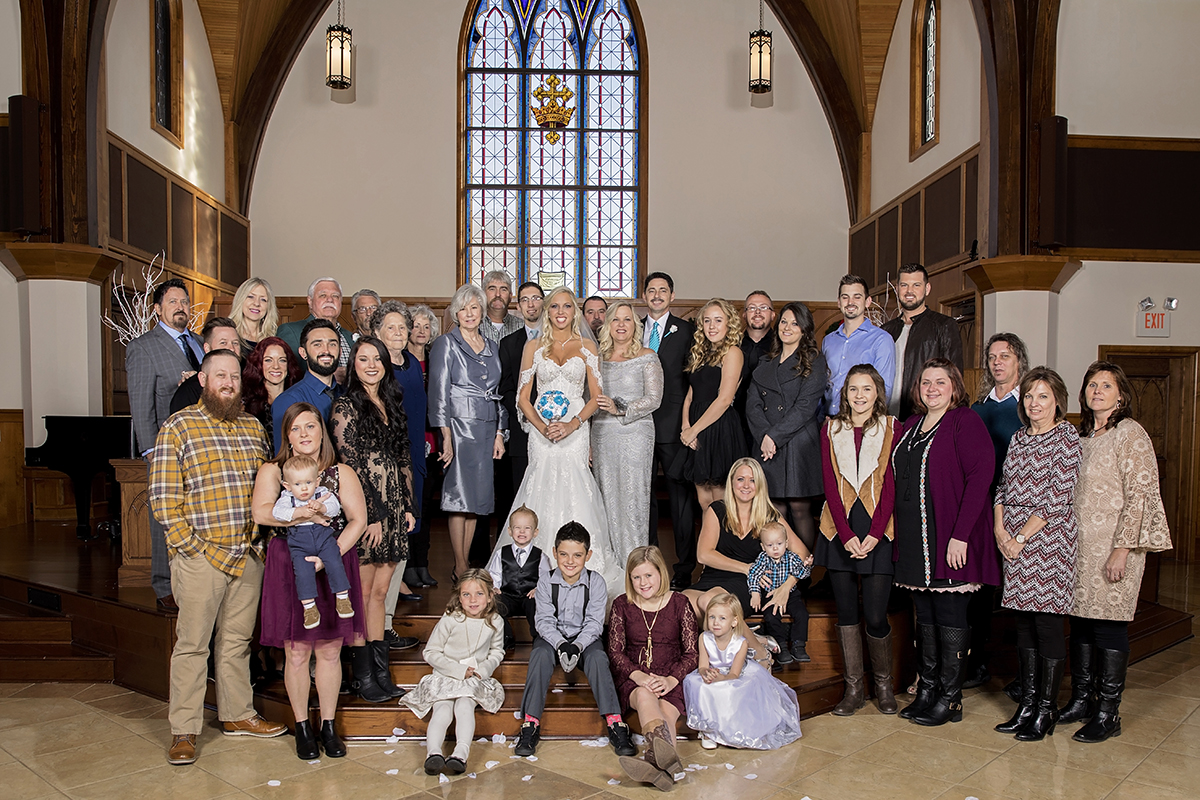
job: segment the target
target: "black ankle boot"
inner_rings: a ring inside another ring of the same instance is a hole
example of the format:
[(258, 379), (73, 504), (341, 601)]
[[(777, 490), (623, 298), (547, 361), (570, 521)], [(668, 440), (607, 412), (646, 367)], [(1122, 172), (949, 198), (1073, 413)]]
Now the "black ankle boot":
[(938, 626), (939, 646), (939, 683), (938, 694), (935, 700), (924, 713), (913, 715), (910, 720), (924, 726), (939, 726), (948, 722), (959, 722), (962, 718), (962, 685), (965, 675), (966, 656), (969, 643), (969, 628), (954, 628)]
[(1072, 695), (1070, 701), (1059, 711), (1059, 721), (1063, 724), (1090, 720), (1094, 716), (1095, 710), (1094, 690), (1095, 686), (1095, 675), (1093, 662), (1095, 653), (1093, 645), (1073, 636), (1071, 640), (1071, 677)]
[(389, 658), (390, 648), (385, 640), (367, 642), (367, 647), (371, 652), (376, 682), (380, 689), (393, 699), (402, 697), (407, 691), (396, 685), (391, 679)]
[(391, 699), (391, 695), (383, 690), (378, 684), (376, 680), (372, 653), (369, 647), (364, 645), (351, 647), (352, 664), (355, 688), (359, 695), (364, 701), (372, 703), (380, 703)]
[(1015, 738), (1020, 741), (1039, 741), (1052, 734), (1058, 721), (1057, 698), (1061, 684), (1065, 666), (1065, 659), (1039, 658), (1039, 673), (1036, 714), (1016, 733)]
[(297, 755), (301, 760), (310, 761), (319, 757), (320, 753), (310, 722), (306, 719), (296, 722), (295, 734)]
[(417, 570), (420, 577), (421, 581), (425, 587), (438, 587), (438, 582), (430, 573), (427, 567), (418, 567)]
[(938, 646), (936, 626), (921, 624), (918, 628), (917, 657), (918, 682), (915, 700), (899, 712), (900, 718), (911, 719), (914, 715), (922, 714), (932, 705), (936, 697), (938, 681)]
[(1097, 676), (1096, 681), (1099, 698), (1095, 714), (1089, 723), (1085, 725), (1074, 735), (1073, 740), (1085, 743), (1098, 743), (1121, 734), (1120, 718), (1118, 712), (1125, 685), (1129, 654), (1126, 652), (1102, 649), (1097, 649), (1096, 654)]
[(345, 745), (335, 732), (333, 720), (323, 720), (320, 732), (321, 741), (326, 755), (331, 758), (338, 758), (346, 756), (347, 752)]
[(1037, 702), (1037, 679), (1038, 661), (1036, 648), (1018, 648), (1018, 679), (1022, 688), (1022, 694), (1015, 713), (1007, 722), (996, 725), (993, 729), (998, 732), (1008, 734), (1014, 734), (1021, 730), (1035, 714)]

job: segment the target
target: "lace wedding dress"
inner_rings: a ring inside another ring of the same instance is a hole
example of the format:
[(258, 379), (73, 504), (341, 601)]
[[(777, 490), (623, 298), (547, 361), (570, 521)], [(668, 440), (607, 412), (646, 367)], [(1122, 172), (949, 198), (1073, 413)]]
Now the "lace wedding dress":
[[(538, 515), (538, 533), (534, 542), (554, 564), (553, 545), (556, 533), (562, 525), (573, 520), (583, 525), (590, 533), (592, 555), (586, 567), (603, 575), (608, 585), (610, 597), (624, 592), (624, 564), (618, 563), (614, 555), (602, 495), (589, 467), (589, 422), (584, 422), (578, 430), (558, 442), (552, 442), (537, 432), (519, 412), (520, 423), (529, 433), (529, 465), (514, 500), (513, 509), (526, 505)], [(585, 404), (583, 396), (589, 369), (599, 383), (599, 364), (597, 356), (584, 349), (584, 356), (572, 356), (562, 366), (545, 357), (541, 348), (535, 352), (532, 367), (521, 373), (518, 390), (519, 394), (536, 374), (538, 392), (558, 390), (569, 400), (570, 405), (564, 419), (569, 419), (580, 412)], [(507, 520), (496, 547), (501, 548), (510, 543)]]

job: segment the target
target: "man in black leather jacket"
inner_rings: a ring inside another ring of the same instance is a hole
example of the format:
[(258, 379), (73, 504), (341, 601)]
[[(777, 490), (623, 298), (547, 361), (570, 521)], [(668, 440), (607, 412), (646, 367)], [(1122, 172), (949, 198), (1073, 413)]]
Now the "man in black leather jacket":
[(903, 421), (913, 414), (912, 389), (919, 379), (922, 365), (931, 358), (939, 357), (948, 359), (963, 370), (963, 346), (958, 324), (951, 318), (926, 307), (926, 299), (930, 286), (927, 272), (924, 266), (911, 262), (900, 267), (897, 285), (897, 293), (902, 313), (881, 326), (897, 344), (896, 361), (897, 374), (895, 378), (889, 412)]

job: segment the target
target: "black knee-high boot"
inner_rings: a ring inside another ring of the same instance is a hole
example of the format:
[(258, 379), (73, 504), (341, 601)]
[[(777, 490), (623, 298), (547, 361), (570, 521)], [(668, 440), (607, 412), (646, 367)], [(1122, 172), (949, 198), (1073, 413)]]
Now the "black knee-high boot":
[(1080, 729), (1073, 737), (1076, 741), (1087, 743), (1098, 743), (1121, 734), (1120, 718), (1118, 712), (1125, 684), (1129, 656), (1128, 652), (1102, 649), (1097, 649), (1097, 683), (1099, 699), (1096, 712), (1091, 721)]
[(947, 722), (959, 722), (962, 718), (962, 685), (965, 675), (965, 666), (970, 632), (969, 628), (955, 628), (938, 626), (939, 684), (937, 697), (931, 706), (923, 713), (912, 716), (912, 721), (923, 726), (939, 726)]
[(994, 729), (998, 732), (1009, 734), (1014, 734), (1021, 730), (1034, 715), (1037, 703), (1037, 689), (1038, 661), (1036, 648), (1019, 648), (1017, 652), (1019, 665), (1018, 670), (1018, 679), (1021, 683), (1022, 693), (1016, 712), (1007, 722), (996, 725)]
[(1039, 668), (1036, 712), (1016, 734), (1015, 738), (1021, 741), (1039, 741), (1052, 734), (1058, 720), (1057, 699), (1062, 680), (1066, 659), (1039, 658)]
[(938, 683), (938, 650), (937, 627), (933, 625), (920, 624), (918, 628), (917, 657), (918, 681), (916, 696), (913, 702), (898, 713), (900, 717), (909, 719), (928, 710), (935, 700)]
[(1091, 643), (1082, 641), (1082, 637), (1071, 636), (1071, 677), (1072, 695), (1068, 704), (1061, 709), (1059, 715), (1059, 722), (1070, 723), (1089, 720), (1094, 716), (1096, 703), (1094, 698), (1095, 682), (1094, 660), (1095, 649)]

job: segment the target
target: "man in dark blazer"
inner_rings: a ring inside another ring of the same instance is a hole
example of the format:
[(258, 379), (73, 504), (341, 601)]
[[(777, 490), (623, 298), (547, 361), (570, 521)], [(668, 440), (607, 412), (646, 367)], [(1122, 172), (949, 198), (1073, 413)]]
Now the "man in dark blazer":
[[(667, 487), (676, 553), (671, 588), (678, 591), (689, 588), (696, 565), (695, 490), (692, 484), (670, 478), (665, 471), (674, 461), (683, 445), (680, 439), (682, 428), (682, 408), (688, 389), (688, 381), (685, 368), (694, 339), (695, 328), (692, 323), (670, 313), (670, 305), (674, 297), (674, 281), (667, 273), (653, 272), (644, 281), (643, 294), (649, 313), (643, 320), (643, 345), (657, 352), (663, 370), (664, 386), (662, 402), (653, 415), (656, 430), (655, 461), (652, 476), (662, 466)], [(658, 515), (657, 502), (651, 498), (649, 543), (658, 545)]]
[(337, 369), (334, 374), (335, 380), (343, 386), (346, 382), (346, 370), (353, 341), (352, 333), (341, 327), (339, 318), (342, 308), (342, 292), (339, 282), (329, 276), (315, 279), (309, 288), (307, 298), (310, 314), (306, 318), (289, 322), (279, 326), (276, 335), (289, 345), (293, 357), (300, 358), (301, 335), (307, 323), (314, 319), (324, 319), (332, 323), (341, 340), (340, 353)]
[[(236, 354), (241, 354), (241, 342), (234, 322), (226, 317), (212, 317), (206, 322), (201, 331), (204, 354), (216, 350), (229, 350)], [(182, 382), (176, 390), (169, 408), (171, 414), (198, 403), (202, 393), (198, 372)]]
[(503, 510), (505, 517), (528, 466), (528, 435), (518, 423), (516, 404), (523, 351), (527, 342), (539, 336), (542, 311), (544, 303), (544, 290), (537, 282), (525, 282), (518, 289), (518, 306), (525, 323), (522, 328), (507, 335), (500, 341), (499, 354), (502, 369), (499, 390), (504, 405), (508, 412), (509, 426), (509, 440), (505, 455), (497, 464), (509, 461), (511, 493), (505, 493), (508, 503)]
[(917, 262), (900, 266), (897, 282), (897, 293), (901, 314), (883, 324), (881, 328), (892, 337), (896, 347), (895, 374), (889, 404), (889, 413), (903, 421), (914, 413), (911, 393), (925, 362), (933, 358), (946, 358), (956, 365), (961, 372), (963, 368), (963, 348), (959, 325), (951, 318), (927, 307), (926, 300), (930, 285), (926, 268)]
[[(159, 430), (170, 414), (170, 404), (180, 384), (198, 370), (204, 355), (201, 339), (188, 329), (191, 318), (190, 299), (186, 285), (180, 279), (171, 279), (155, 288), (152, 299), (157, 322), (148, 332), (129, 342), (126, 347), (127, 384), (134, 441), (134, 454), (147, 459), (153, 451)], [(151, 549), (151, 584), (161, 607), (172, 610), (176, 608), (172, 594), (169, 563), (164, 530), (151, 512), (150, 517)]]

